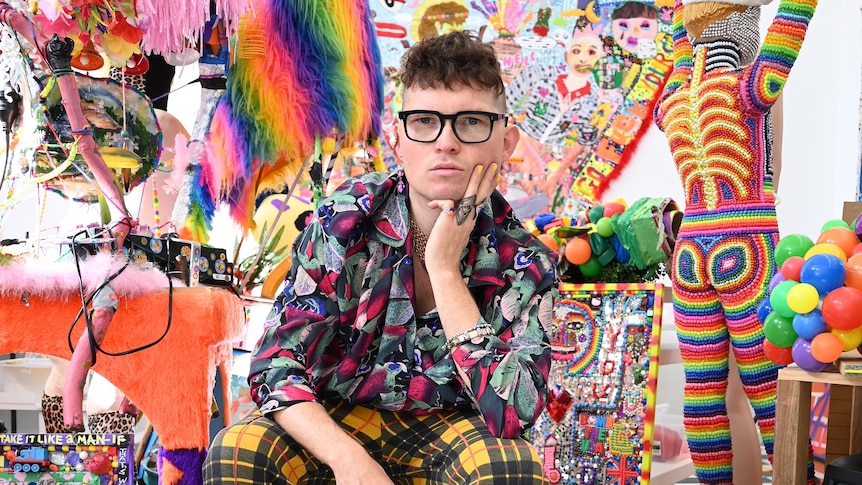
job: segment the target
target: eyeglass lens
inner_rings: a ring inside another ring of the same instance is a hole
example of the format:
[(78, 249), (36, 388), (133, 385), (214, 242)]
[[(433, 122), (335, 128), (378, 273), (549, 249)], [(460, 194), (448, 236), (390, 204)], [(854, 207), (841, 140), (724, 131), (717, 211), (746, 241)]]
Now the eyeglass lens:
[[(463, 142), (484, 142), (490, 137), (493, 123), (490, 116), (474, 113), (458, 113), (455, 118), (452, 127), (457, 137)], [(407, 135), (416, 141), (425, 142), (435, 141), (442, 131), (442, 119), (435, 113), (413, 113), (406, 117), (405, 124)]]

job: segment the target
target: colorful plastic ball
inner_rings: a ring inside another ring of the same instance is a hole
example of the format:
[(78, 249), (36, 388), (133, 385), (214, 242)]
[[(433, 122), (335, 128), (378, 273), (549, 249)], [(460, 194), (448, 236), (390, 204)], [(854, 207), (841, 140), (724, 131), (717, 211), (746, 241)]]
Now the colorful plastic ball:
[(840, 227), (841, 228), (850, 229), (850, 226), (844, 221), (840, 219), (832, 219), (823, 224), (820, 232), (823, 233), (832, 228)]
[(850, 351), (862, 345), (862, 327), (858, 327), (850, 330), (841, 330), (835, 329), (831, 330), (831, 333), (837, 336), (842, 342), (842, 351)]
[(806, 260), (799, 256), (790, 256), (781, 266), (781, 273), (786, 280), (800, 281), (800, 275), (801, 269)]
[(609, 202), (604, 204), (604, 217), (612, 217), (613, 215), (621, 213), (625, 211), (625, 207), (622, 203), (616, 202)]
[(793, 330), (792, 319), (780, 316), (774, 312), (767, 317), (763, 327), (765, 338), (777, 347), (791, 347), (798, 337), (798, 334)]
[(818, 236), (817, 243), (831, 243), (841, 248), (845, 256), (845, 258), (851, 254), (855, 246), (860, 242), (854, 231), (844, 227), (833, 227), (828, 229)]
[(857, 236), (858, 237), (862, 240), (862, 213), (860, 213), (856, 218), (853, 225), (853, 229)]
[(764, 353), (769, 360), (778, 365), (785, 366), (793, 363), (792, 347), (778, 347), (767, 340), (764, 340), (763, 345)]
[(851, 330), (858, 327), (862, 324), (862, 291), (855, 288), (845, 286), (837, 289), (829, 293), (824, 299), (821, 310), (825, 321), (831, 329), (846, 330)]
[(558, 244), (556, 240), (552, 235), (543, 233), (538, 236), (538, 239), (546, 246), (550, 249), (555, 251), (559, 248)]
[(782, 317), (791, 318), (796, 314), (788, 305), (788, 296), (790, 289), (799, 284), (794, 281), (783, 281), (776, 285), (770, 294), (769, 300), (774, 312)]
[(862, 254), (853, 254), (847, 261), (844, 266), (846, 272), (844, 285), (847, 286), (862, 290)]
[(800, 338), (793, 344), (792, 351), (792, 355), (795, 363), (804, 370), (811, 372), (820, 372), (830, 367), (830, 364), (820, 362), (813, 357), (811, 353), (811, 344), (809, 340)]
[(787, 258), (794, 256), (804, 257), (806, 253), (814, 244), (812, 240), (805, 235), (797, 234), (790, 234), (780, 239), (775, 248), (775, 260), (777, 265), (781, 267)]
[(760, 303), (757, 308), (757, 315), (758, 319), (761, 323), (765, 322), (766, 318), (773, 310), (769, 302), (769, 298), (765, 298)]
[(787, 295), (787, 302), (789, 309), (796, 313), (807, 313), (815, 309), (819, 301), (819, 297), (818, 290), (813, 286), (807, 283), (801, 283), (790, 288)]
[(604, 215), (604, 209), (602, 205), (598, 205), (593, 207), (589, 210), (588, 217), (589, 221), (594, 224), (598, 222)]
[(826, 295), (833, 290), (842, 286), (844, 283), (846, 273), (844, 261), (831, 254), (815, 254), (805, 261), (800, 272), (800, 282), (812, 285), (817, 290), (820, 295)]
[(603, 237), (611, 237), (614, 233), (610, 217), (601, 217), (596, 224), (596, 230), (599, 235)]
[(776, 286), (782, 282), (786, 281), (786, 279), (781, 272), (776, 272), (770, 280), (768, 287), (768, 292), (771, 294), (774, 290)]
[(815, 309), (807, 313), (798, 314), (793, 317), (792, 323), (794, 331), (801, 337), (810, 340), (821, 333), (827, 331), (827, 325), (822, 316), (822, 311)]
[(565, 248), (565, 257), (570, 263), (578, 265), (586, 263), (592, 254), (592, 250), (589, 243), (586, 239), (578, 237), (579, 238), (574, 238), (568, 241)]
[(848, 258), (853, 256), (854, 255), (862, 253), (862, 243), (860, 243), (855, 246), (854, 247), (849, 256), (848, 254)]
[(818, 254), (826, 254), (833, 255), (839, 258), (843, 261), (847, 261), (847, 256), (842, 248), (833, 243), (825, 242), (816, 244), (807, 251), (804, 256), (806, 260)]
[(602, 272), (603, 266), (595, 255), (592, 255), (587, 262), (578, 266), (581, 273), (585, 278), (593, 278), (597, 276)]
[(811, 340), (811, 353), (814, 358), (820, 362), (827, 363), (831, 363), (838, 359), (843, 351), (843, 343), (837, 336), (829, 332), (824, 332), (817, 336)]

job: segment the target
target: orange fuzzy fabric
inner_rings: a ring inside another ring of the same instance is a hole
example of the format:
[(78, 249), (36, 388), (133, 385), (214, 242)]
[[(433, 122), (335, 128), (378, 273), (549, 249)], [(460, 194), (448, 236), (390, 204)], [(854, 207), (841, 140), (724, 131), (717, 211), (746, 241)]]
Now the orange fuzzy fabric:
[[(232, 351), (231, 342), (241, 336), (244, 323), (244, 313), (241, 301), (227, 290), (207, 287), (174, 288), (171, 326), (165, 338), (152, 347), (129, 355), (114, 357), (99, 353), (93, 370), (107, 378), (143, 411), (160, 437), (160, 444), (167, 450), (208, 448), (212, 391), (217, 366), (227, 375)], [(0, 297), (0, 353), (34, 352), (69, 359), (71, 354), (67, 340), (69, 330), (81, 305), (74, 294), (55, 298), (6, 294)], [(130, 298), (122, 297), (102, 345), (105, 351), (115, 353), (138, 347), (156, 341), (165, 331), (169, 307), (168, 290), (163, 290)], [(72, 334), (72, 342), (77, 342), (85, 324), (81, 318)]]

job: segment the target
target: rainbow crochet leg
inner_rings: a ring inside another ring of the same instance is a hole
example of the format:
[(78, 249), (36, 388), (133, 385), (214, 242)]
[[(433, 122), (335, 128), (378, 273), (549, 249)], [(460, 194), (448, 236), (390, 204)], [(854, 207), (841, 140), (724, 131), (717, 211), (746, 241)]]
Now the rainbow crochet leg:
[(729, 421), (725, 403), (725, 396), (727, 387), (729, 340), (723, 313), (716, 292), (688, 293), (679, 290), (674, 284), (674, 311), (680, 350), (685, 372), (684, 421), (689, 448), (698, 478), (701, 483), (713, 485), (732, 484), (732, 451)]
[(729, 424), (725, 403), (727, 384), (729, 348), (732, 344), (744, 390), (755, 411), (766, 451), (771, 458), (774, 442), (776, 381), (778, 368), (766, 358), (763, 352), (763, 331), (756, 315), (757, 305), (765, 298), (768, 282), (774, 271), (773, 252), (777, 234), (743, 235), (721, 236), (685, 236), (677, 242), (673, 277), (675, 317), (686, 378), (684, 410), (687, 436), (698, 476), (702, 483), (713, 484), (732, 483), (732, 452)]

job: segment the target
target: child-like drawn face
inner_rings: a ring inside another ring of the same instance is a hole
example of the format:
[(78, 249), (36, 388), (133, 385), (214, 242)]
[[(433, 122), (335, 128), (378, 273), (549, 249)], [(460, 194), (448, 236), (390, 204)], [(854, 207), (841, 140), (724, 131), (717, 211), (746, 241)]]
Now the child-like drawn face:
[(589, 73), (599, 59), (605, 55), (603, 50), (601, 41), (598, 37), (592, 36), (581, 36), (574, 39), (569, 43), (565, 55), (566, 63), (571, 72), (585, 73)]
[(657, 34), (657, 20), (644, 17), (615, 19), (612, 23), (612, 32), (615, 40), (620, 47), (629, 52), (637, 54), (639, 42), (642, 40), (650, 42), (654, 42)]

